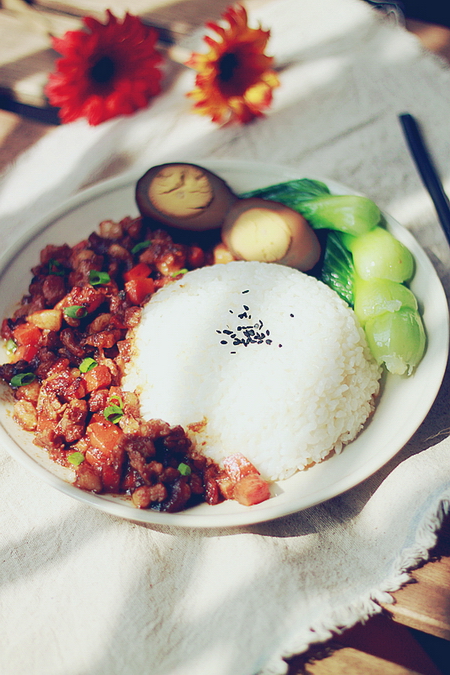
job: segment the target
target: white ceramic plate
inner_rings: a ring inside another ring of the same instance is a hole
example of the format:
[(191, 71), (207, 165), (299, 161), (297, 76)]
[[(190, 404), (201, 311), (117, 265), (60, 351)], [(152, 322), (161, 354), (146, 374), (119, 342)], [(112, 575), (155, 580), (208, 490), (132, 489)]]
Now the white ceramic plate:
[[(388, 226), (392, 233), (410, 249), (416, 259), (416, 272), (411, 287), (420, 302), (428, 338), (426, 354), (413, 376), (406, 378), (388, 375), (374, 415), (367, 427), (343, 452), (314, 467), (274, 484), (272, 498), (254, 507), (244, 507), (231, 500), (215, 506), (202, 505), (174, 514), (134, 509), (129, 500), (83, 492), (72, 485), (73, 474), (49, 460), (47, 454), (32, 443), (32, 435), (20, 429), (12, 419), (12, 404), (4, 398), (0, 403), (0, 442), (22, 464), (62, 492), (111, 514), (135, 521), (157, 525), (218, 528), (242, 526), (269, 520), (299, 511), (329, 499), (356, 485), (371, 475), (392, 458), (412, 436), (427, 414), (438, 392), (447, 362), (449, 338), (449, 324), (446, 298), (437, 274), (428, 258), (411, 234), (386, 215)], [(14, 248), (3, 255), (0, 264), (0, 319), (11, 314), (14, 305), (26, 291), (30, 280), (30, 268), (38, 262), (40, 250), (47, 244), (74, 244), (96, 229), (101, 220), (138, 215), (134, 197), (134, 185), (141, 174), (124, 176), (104, 182), (76, 196), (34, 226)], [(238, 193), (295, 178), (304, 178), (303, 172), (276, 166), (227, 161), (204, 161), (204, 165), (224, 178)], [(352, 193), (351, 189), (320, 177), (334, 193)]]

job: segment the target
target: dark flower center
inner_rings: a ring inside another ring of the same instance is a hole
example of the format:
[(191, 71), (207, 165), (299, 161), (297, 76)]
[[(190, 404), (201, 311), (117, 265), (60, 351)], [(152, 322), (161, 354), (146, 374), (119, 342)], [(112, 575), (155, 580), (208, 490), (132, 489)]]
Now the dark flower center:
[(108, 56), (102, 56), (92, 67), (90, 71), (90, 76), (93, 81), (99, 84), (106, 84), (110, 82), (114, 76), (116, 70), (114, 61)]
[(220, 59), (218, 63), (218, 75), (221, 82), (229, 82), (233, 77), (236, 69), (239, 65), (239, 60), (235, 53), (231, 52), (226, 52)]

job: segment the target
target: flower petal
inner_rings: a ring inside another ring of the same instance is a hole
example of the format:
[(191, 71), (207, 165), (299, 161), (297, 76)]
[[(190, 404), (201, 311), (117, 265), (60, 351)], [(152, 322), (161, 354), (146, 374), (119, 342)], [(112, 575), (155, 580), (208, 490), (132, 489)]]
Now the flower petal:
[(266, 55), (264, 51), (270, 36), (270, 31), (249, 28), (246, 10), (240, 5), (226, 9), (220, 23), (208, 22), (205, 26), (217, 34), (218, 39), (206, 34), (204, 41), (210, 50), (205, 53), (193, 53), (185, 64), (197, 71), (195, 82), (196, 87), (186, 95), (195, 101), (193, 110), (200, 114), (210, 116), (214, 122), (225, 123), (237, 122), (245, 124), (257, 117), (262, 116), (272, 100), (272, 90), (280, 84), (272, 68), (273, 58)]
[(56, 71), (49, 76), (45, 91), (51, 105), (60, 107), (59, 114), (62, 122), (66, 123), (85, 116), (91, 126), (99, 124), (118, 115), (130, 114), (147, 105), (150, 99), (161, 91), (162, 74), (158, 67), (164, 59), (156, 49), (158, 34), (156, 30), (145, 25), (139, 18), (128, 13), (120, 20), (108, 9), (105, 24), (92, 17), (84, 17), (84, 29), (79, 31), (69, 31), (61, 38), (54, 38), (52, 43), (55, 50), (63, 56), (56, 61)]

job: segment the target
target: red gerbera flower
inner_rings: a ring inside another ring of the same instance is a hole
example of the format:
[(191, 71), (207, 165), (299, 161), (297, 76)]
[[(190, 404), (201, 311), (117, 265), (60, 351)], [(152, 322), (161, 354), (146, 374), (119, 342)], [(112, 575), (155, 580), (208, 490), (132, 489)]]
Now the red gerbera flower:
[(85, 116), (90, 125), (97, 125), (118, 115), (128, 115), (147, 105), (150, 99), (161, 91), (162, 72), (156, 67), (164, 60), (154, 47), (158, 37), (157, 31), (144, 25), (140, 19), (127, 13), (121, 22), (107, 9), (107, 23), (103, 24), (92, 17), (84, 17), (85, 30), (69, 31), (61, 38), (53, 38), (53, 48), (64, 56), (56, 61), (56, 73), (51, 73), (45, 91), (52, 106), (60, 107), (60, 117), (64, 124)]
[(187, 94), (195, 100), (194, 110), (200, 114), (210, 116), (214, 122), (225, 123), (235, 122), (246, 123), (262, 115), (272, 102), (273, 89), (280, 85), (276, 73), (271, 68), (274, 58), (263, 54), (270, 36), (270, 31), (248, 28), (246, 11), (241, 5), (227, 9), (221, 18), (230, 25), (227, 29), (211, 21), (205, 25), (216, 32), (222, 40), (218, 41), (209, 36), (205, 36), (204, 40), (210, 49), (206, 54), (193, 53), (186, 64), (198, 72), (195, 82), (196, 88)]

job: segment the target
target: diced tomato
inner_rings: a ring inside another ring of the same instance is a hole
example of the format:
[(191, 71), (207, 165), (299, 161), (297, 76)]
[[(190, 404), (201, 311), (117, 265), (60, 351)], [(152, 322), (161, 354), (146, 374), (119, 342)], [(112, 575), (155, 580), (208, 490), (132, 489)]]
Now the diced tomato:
[(270, 493), (269, 484), (257, 474), (249, 474), (236, 483), (233, 494), (235, 500), (245, 506), (249, 506), (257, 504), (270, 498)]
[(24, 323), (16, 327), (13, 332), (13, 338), (16, 343), (20, 346), (37, 346), (41, 340), (42, 334), (41, 329), (34, 325), (28, 323)]
[[(115, 450), (123, 437), (123, 433), (121, 429), (104, 418), (103, 420), (90, 423), (87, 428), (87, 434), (91, 445), (95, 448), (99, 450), (104, 454), (108, 456), (113, 455)], [(99, 414), (96, 418), (97, 419), (101, 418)]]
[(139, 263), (128, 271), (123, 274), (125, 282), (127, 282), (141, 278), (145, 278), (150, 275), (151, 269), (147, 264), (142, 262), (143, 263)]
[(35, 346), (29, 345), (23, 345), (18, 347), (12, 356), (11, 363), (16, 363), (21, 360), (31, 361), (37, 353), (39, 349)]
[(231, 480), (236, 483), (244, 477), (253, 474), (259, 475), (258, 471), (252, 463), (241, 453), (236, 453), (229, 456), (224, 459), (223, 464), (224, 469)]
[(96, 422), (91, 422), (87, 428), (87, 435), (90, 443), (90, 447), (86, 452), (86, 461), (90, 464), (101, 468), (101, 474), (103, 487), (106, 492), (118, 492), (120, 487), (122, 469), (125, 456), (125, 451), (121, 442), (124, 435), (121, 429), (104, 418), (102, 420), (100, 415), (95, 415)]
[(102, 481), (103, 487), (106, 492), (119, 492), (120, 485), (121, 479), (121, 471), (120, 467), (116, 467), (109, 464), (105, 464), (102, 469)]
[(38, 414), (37, 429), (38, 433), (42, 434), (47, 433), (54, 437), (56, 426), (55, 419), (51, 419), (47, 417), (43, 414)]
[(111, 383), (112, 378), (110, 369), (105, 365), (99, 364), (91, 370), (84, 374), (83, 377), (86, 385), (86, 389), (88, 393), (89, 393), (98, 389), (102, 389), (108, 387)]
[(153, 279), (149, 278), (138, 278), (133, 280), (132, 280), (125, 283), (125, 288), (129, 301), (136, 305), (140, 305), (144, 301), (146, 297), (154, 292), (155, 286)]

